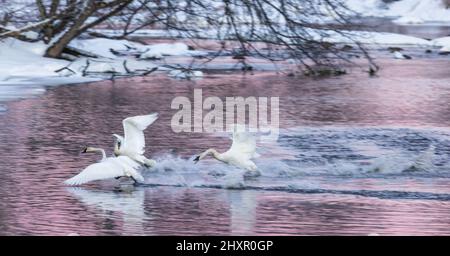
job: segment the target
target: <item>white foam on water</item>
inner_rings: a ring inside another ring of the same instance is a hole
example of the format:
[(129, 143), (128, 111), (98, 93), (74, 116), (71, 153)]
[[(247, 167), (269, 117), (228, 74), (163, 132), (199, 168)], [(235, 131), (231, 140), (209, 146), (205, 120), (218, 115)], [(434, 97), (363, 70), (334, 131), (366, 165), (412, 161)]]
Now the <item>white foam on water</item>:
[[(155, 167), (144, 172), (147, 184), (195, 187), (209, 187), (233, 189), (242, 189), (249, 186), (264, 189), (275, 185), (285, 187), (293, 186), (307, 189), (320, 188), (321, 184), (312, 184), (308, 176), (326, 177), (330, 176), (387, 178), (393, 175), (430, 177), (448, 174), (450, 154), (450, 146), (446, 146), (450, 140), (450, 136), (445, 131), (433, 130), (422, 130), (410, 128), (351, 128), (333, 127), (319, 128), (303, 127), (298, 129), (284, 130), (281, 134), (280, 139), (272, 144), (265, 144), (266, 148), (260, 149), (261, 157), (254, 159), (261, 176), (249, 178), (245, 176), (245, 171), (213, 159), (207, 158), (195, 164), (192, 158), (184, 158), (168, 154), (159, 156)], [(278, 152), (290, 152), (285, 157)]]

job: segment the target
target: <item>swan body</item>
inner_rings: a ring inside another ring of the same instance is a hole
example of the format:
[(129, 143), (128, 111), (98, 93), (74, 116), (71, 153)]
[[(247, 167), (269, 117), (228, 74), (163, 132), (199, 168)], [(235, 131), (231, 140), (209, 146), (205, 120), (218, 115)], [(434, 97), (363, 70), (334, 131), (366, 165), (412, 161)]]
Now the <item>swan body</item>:
[(194, 160), (196, 163), (210, 154), (214, 158), (220, 161), (237, 167), (243, 169), (253, 172), (257, 172), (258, 170), (257, 165), (250, 159), (252, 159), (258, 156), (256, 152), (256, 140), (255, 136), (250, 133), (246, 132), (237, 132), (236, 129), (232, 136), (233, 141), (231, 146), (229, 150), (223, 153), (218, 153), (215, 149), (211, 148), (198, 155)]
[(150, 125), (158, 119), (158, 113), (153, 113), (149, 115), (143, 115), (139, 116), (129, 117), (123, 120), (124, 136), (113, 134), (116, 139), (114, 147), (114, 154), (117, 156), (126, 156), (139, 163), (148, 167), (153, 167), (156, 163), (154, 160), (148, 159), (144, 156), (145, 150), (145, 143), (144, 130)]
[(92, 164), (87, 167), (77, 175), (63, 182), (68, 185), (80, 185), (91, 181), (123, 177), (129, 177), (136, 182), (143, 183), (144, 179), (141, 174), (136, 170), (140, 168), (140, 164), (139, 164), (126, 156), (110, 157), (106, 157), (105, 151), (99, 148), (87, 147), (82, 153), (97, 152), (102, 152), (102, 158), (100, 162)]

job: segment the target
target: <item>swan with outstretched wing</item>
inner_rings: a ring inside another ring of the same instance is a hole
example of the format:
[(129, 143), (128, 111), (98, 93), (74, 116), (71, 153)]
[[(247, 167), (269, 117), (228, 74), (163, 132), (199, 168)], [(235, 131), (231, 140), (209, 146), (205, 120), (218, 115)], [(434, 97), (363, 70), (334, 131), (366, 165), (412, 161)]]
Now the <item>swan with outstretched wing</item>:
[(153, 114), (130, 117), (123, 120), (124, 136), (113, 134), (116, 139), (114, 150), (114, 154), (117, 156), (126, 156), (143, 165), (150, 167), (154, 166), (156, 163), (154, 160), (148, 159), (144, 156), (145, 150), (145, 141), (144, 130), (150, 125), (157, 120), (159, 114), (155, 113), (151, 113)]
[(100, 148), (88, 147), (84, 149), (83, 153), (97, 152), (101, 152), (103, 156), (100, 162), (92, 164), (87, 167), (77, 175), (63, 182), (68, 185), (81, 185), (92, 181), (124, 177), (128, 177), (132, 179), (137, 183), (143, 183), (144, 179), (138, 171), (141, 165), (126, 156), (112, 157), (106, 157), (105, 151)]

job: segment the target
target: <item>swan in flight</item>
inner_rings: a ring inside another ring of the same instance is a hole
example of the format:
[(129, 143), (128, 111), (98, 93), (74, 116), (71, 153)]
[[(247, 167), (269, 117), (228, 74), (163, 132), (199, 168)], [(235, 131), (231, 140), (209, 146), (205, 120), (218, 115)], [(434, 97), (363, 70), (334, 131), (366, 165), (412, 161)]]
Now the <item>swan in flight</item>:
[(106, 157), (106, 153), (102, 148), (86, 147), (82, 153), (98, 152), (102, 152), (102, 158), (100, 162), (92, 164), (87, 167), (77, 175), (63, 182), (68, 185), (80, 185), (91, 181), (115, 178), (125, 177), (129, 177), (135, 181), (135, 183), (143, 183), (144, 179), (141, 174), (136, 170), (140, 168), (140, 164), (139, 164), (126, 156), (110, 157)]
[(156, 163), (154, 160), (148, 159), (143, 155), (145, 151), (145, 143), (144, 130), (150, 125), (157, 120), (159, 114), (155, 113), (151, 113), (153, 114), (130, 117), (123, 120), (124, 136), (125, 137), (115, 134), (112, 135), (117, 139), (114, 146), (114, 154), (117, 156), (126, 156), (139, 163), (148, 167), (153, 167)]
[(209, 155), (212, 155), (212, 157), (222, 162), (250, 171), (249, 175), (250, 174), (258, 176), (260, 174), (256, 165), (251, 159), (257, 157), (258, 155), (256, 152), (256, 137), (249, 132), (245, 132), (238, 131), (236, 126), (232, 135), (232, 144), (229, 150), (223, 153), (218, 153), (215, 149), (211, 148), (205, 151), (196, 157), (193, 161), (196, 163), (204, 158)]

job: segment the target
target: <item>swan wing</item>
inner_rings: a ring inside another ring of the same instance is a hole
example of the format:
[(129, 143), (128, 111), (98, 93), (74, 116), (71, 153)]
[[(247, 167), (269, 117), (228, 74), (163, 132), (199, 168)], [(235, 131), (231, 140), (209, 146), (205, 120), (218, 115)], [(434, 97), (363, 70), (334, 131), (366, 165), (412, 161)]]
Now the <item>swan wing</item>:
[(103, 161), (98, 163), (92, 164), (87, 167), (77, 175), (63, 182), (68, 185), (80, 185), (91, 181), (107, 179), (118, 177), (124, 175), (124, 167), (120, 165), (112, 158), (108, 158)]
[(141, 167), (141, 165), (140, 164), (130, 158), (131, 157), (125, 156), (119, 156), (111, 159), (119, 164), (125, 168), (130, 169), (128, 168), (137, 169)]
[(143, 154), (145, 151), (145, 139), (143, 131), (144, 130), (155, 121), (159, 118), (157, 113), (153, 113), (149, 115), (145, 115), (130, 117), (123, 120), (124, 134), (125, 138), (123, 148), (125, 151), (139, 154)]
[(233, 141), (228, 153), (234, 155), (239, 158), (244, 159), (249, 159), (253, 158), (257, 155), (256, 150), (256, 139), (255, 135), (249, 132), (234, 132), (233, 135)]

